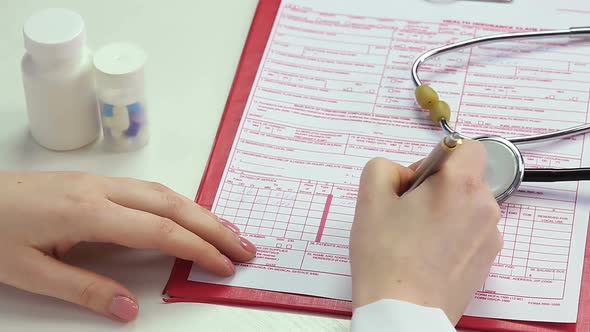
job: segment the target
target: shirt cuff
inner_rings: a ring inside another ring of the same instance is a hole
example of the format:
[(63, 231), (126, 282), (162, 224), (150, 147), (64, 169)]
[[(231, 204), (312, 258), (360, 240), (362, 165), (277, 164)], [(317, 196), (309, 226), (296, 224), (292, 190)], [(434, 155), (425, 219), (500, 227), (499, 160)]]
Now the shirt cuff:
[(361, 307), (356, 309), (353, 313), (351, 324), (351, 332), (363, 332), (367, 331), (376, 332), (389, 332), (393, 331), (398, 332), (421, 331), (456, 332), (456, 330), (449, 320), (445, 313), (439, 308), (426, 307), (403, 301), (391, 299), (383, 299)]

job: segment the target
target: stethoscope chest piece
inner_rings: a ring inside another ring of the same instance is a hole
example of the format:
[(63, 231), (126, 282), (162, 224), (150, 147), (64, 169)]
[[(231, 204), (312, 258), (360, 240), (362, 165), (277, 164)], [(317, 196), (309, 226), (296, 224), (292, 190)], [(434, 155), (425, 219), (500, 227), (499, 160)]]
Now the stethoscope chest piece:
[(483, 144), (487, 153), (487, 162), (485, 180), (490, 187), (497, 201), (501, 203), (516, 191), (522, 182), (525, 168), (523, 156), (517, 147), (509, 141), (500, 137), (481, 137), (476, 139)]

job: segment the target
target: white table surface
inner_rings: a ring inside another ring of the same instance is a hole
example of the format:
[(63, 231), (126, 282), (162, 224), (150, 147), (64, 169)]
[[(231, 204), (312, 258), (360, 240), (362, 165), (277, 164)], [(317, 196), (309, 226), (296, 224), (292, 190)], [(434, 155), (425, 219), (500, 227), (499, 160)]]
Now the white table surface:
[[(130, 176), (160, 182), (189, 197), (194, 198), (212, 144), (256, 5), (256, 0), (174, 0), (166, 1), (112, 0), (90, 1), (58, 0), (46, 1), (0, 0), (0, 169), (55, 170), (81, 170), (115, 176)], [(24, 50), (21, 29), (23, 22), (32, 13), (47, 6), (72, 8), (85, 18), (90, 46), (95, 49), (107, 43), (117, 41), (133, 41), (144, 47), (150, 57), (147, 74), (149, 116), (151, 120), (151, 143), (138, 153), (109, 154), (102, 151), (99, 144), (77, 151), (64, 153), (50, 152), (38, 146), (31, 138), (28, 129), (19, 63)], [(0, 285), (0, 331), (249, 331), (348, 331), (349, 320), (311, 315), (202, 304), (163, 304), (161, 292), (170, 273), (173, 259), (157, 253), (102, 246), (88, 246), (74, 251), (68, 260), (118, 280), (139, 296), (140, 314), (136, 322), (127, 324), (115, 323), (93, 313), (61, 301), (35, 295)]]

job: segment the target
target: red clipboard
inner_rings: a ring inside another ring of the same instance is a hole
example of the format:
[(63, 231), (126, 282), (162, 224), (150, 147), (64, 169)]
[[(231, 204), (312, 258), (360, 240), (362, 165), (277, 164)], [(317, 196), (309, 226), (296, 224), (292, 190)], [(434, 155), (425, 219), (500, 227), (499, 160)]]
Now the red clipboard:
[[(213, 146), (195, 201), (202, 206), (210, 209), (214, 201), (233, 142), (245, 108), (281, 2), (280, 0), (259, 0), (249, 33)], [(181, 302), (198, 302), (266, 307), (343, 316), (351, 316), (352, 306), (349, 301), (321, 298), (311, 296), (196, 282), (187, 280), (193, 263), (177, 259), (164, 290), (166, 297), (164, 301), (168, 303)], [(464, 316), (458, 324), (457, 328), (484, 331), (565, 332), (590, 331), (590, 249), (590, 241), (586, 247), (585, 262), (577, 324), (527, 322), (480, 318)]]

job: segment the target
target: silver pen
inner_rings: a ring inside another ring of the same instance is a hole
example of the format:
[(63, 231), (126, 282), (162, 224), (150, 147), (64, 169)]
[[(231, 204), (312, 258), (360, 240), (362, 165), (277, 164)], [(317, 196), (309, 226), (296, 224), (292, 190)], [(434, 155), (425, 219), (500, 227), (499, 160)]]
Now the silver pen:
[(449, 157), (456, 148), (462, 144), (462, 139), (458, 133), (453, 133), (444, 137), (441, 141), (422, 162), (416, 170), (414, 180), (409, 189), (405, 191), (404, 195), (415, 189), (429, 177), (439, 171)]

